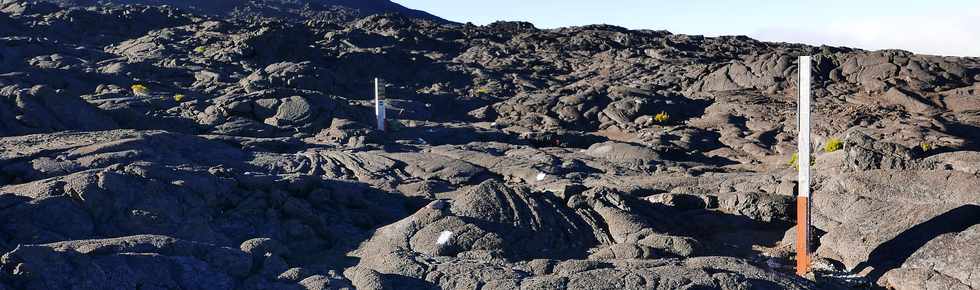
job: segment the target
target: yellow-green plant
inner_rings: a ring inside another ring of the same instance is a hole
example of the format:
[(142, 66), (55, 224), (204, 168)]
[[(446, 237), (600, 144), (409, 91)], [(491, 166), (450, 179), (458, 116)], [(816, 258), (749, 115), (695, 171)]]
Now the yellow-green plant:
[(149, 94), (149, 90), (145, 85), (139, 84), (135, 84), (131, 86), (131, 87), (133, 94), (139, 96), (144, 96)]
[(482, 95), (485, 94), (489, 94), (490, 91), (489, 88), (485, 87), (480, 87), (477, 89), (477, 93)]
[(932, 150), (934, 147), (931, 143), (925, 142), (924, 142), (920, 144), (920, 148), (925, 152)]
[[(793, 153), (789, 162), (787, 163), (797, 169), (799, 169), (799, 163), (798, 159), (799, 159), (798, 153)], [(810, 166), (815, 165), (815, 160), (812, 156), (810, 159)]]
[(201, 54), (203, 54), (206, 50), (207, 49), (203, 46), (199, 46), (195, 48), (194, 47), (194, 52)]
[(669, 121), (670, 117), (669, 114), (663, 111), (655, 115), (653, 119), (658, 123), (663, 123)]
[(186, 96), (183, 94), (177, 94), (173, 96), (174, 101), (179, 102), (181, 102)]
[(834, 152), (838, 150), (843, 149), (844, 144), (842, 140), (838, 138), (830, 138), (824, 145), (824, 151), (829, 153), (830, 152)]

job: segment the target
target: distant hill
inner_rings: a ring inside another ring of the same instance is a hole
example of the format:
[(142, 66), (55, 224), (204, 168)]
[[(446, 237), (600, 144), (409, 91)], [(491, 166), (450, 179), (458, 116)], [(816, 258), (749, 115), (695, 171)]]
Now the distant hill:
[(396, 13), (415, 18), (425, 19), (448, 24), (449, 21), (423, 11), (411, 9), (387, 0), (232, 0), (210, 1), (186, 0), (42, 0), (66, 6), (79, 6), (141, 4), (146, 5), (167, 5), (200, 13), (221, 15), (236, 14), (246, 14), (269, 17), (310, 16), (325, 11), (345, 10), (353, 13), (355, 17), (360, 17), (377, 14)]

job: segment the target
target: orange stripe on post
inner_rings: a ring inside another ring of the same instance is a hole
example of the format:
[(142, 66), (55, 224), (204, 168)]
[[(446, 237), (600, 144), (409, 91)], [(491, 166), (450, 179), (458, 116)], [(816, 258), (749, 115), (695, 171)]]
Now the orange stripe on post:
[(797, 224), (796, 233), (797, 241), (796, 246), (797, 258), (796, 273), (799, 275), (804, 275), (810, 271), (810, 262), (809, 229), (809, 198), (805, 197), (797, 197)]

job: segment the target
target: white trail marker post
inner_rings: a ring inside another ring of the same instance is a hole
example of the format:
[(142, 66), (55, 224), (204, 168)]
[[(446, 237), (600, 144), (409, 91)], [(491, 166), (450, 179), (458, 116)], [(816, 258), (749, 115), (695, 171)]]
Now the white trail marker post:
[(810, 197), (810, 107), (811, 73), (811, 56), (799, 56), (799, 78), (798, 125), (799, 132), (797, 161), (798, 167), (797, 227), (796, 256), (796, 273), (802, 276), (809, 272), (811, 259), (810, 254), (810, 210), (811, 206)]
[(375, 98), (375, 110), (377, 122), (377, 129), (381, 131), (386, 131), (385, 108), (384, 102), (385, 96), (385, 85), (384, 81), (378, 78), (374, 78)]

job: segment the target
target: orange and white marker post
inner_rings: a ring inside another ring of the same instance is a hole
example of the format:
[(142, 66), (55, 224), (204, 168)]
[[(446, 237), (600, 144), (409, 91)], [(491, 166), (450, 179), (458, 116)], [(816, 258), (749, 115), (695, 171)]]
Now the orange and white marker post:
[(799, 90), (798, 113), (799, 130), (798, 145), (798, 186), (797, 209), (797, 240), (796, 244), (797, 260), (796, 271), (798, 275), (806, 275), (810, 270), (810, 226), (811, 222), (810, 215), (811, 204), (810, 199), (810, 107), (811, 73), (811, 56), (799, 56)]
[(386, 125), (385, 120), (386, 118), (385, 113), (386, 113), (384, 101), (385, 99), (385, 85), (384, 81), (378, 78), (374, 78), (375, 96), (375, 108), (377, 123), (377, 129), (381, 131), (386, 131)]

